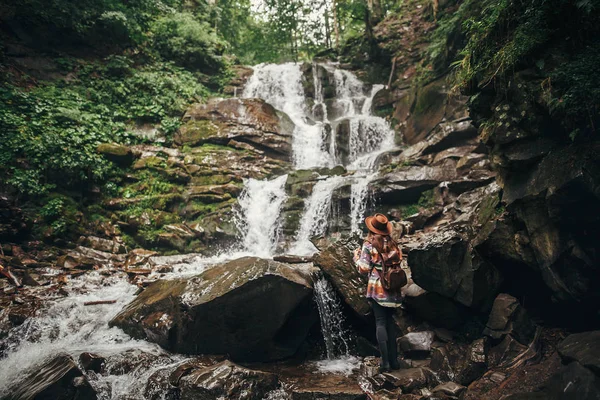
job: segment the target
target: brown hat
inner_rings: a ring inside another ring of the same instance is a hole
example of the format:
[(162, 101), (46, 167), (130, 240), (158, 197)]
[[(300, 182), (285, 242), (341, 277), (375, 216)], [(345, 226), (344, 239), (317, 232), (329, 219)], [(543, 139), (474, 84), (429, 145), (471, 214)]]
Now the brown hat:
[(365, 218), (365, 223), (367, 227), (371, 232), (382, 235), (391, 235), (392, 231), (392, 225), (386, 216), (380, 213), (376, 213), (375, 215), (371, 216)]

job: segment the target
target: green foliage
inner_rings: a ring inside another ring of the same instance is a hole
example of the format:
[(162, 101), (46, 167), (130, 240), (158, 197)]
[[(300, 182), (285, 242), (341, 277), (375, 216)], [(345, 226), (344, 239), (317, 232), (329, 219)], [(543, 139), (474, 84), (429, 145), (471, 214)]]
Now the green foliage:
[[(85, 42), (93, 44), (111, 44), (118, 43), (123, 46), (139, 44), (145, 40), (149, 25), (153, 19), (175, 7), (179, 7), (181, 2), (177, 0), (133, 0), (129, 1), (111, 0), (22, 0), (13, 4), (6, 4), (5, 15), (12, 15), (13, 21), (27, 27), (32, 35), (46, 42), (54, 42), (58, 44), (62, 42)], [(54, 35), (48, 35), (47, 27), (51, 27)]]
[(215, 72), (221, 69), (223, 65), (222, 54), (226, 43), (219, 38), (207, 22), (200, 21), (191, 14), (186, 12), (176, 12), (158, 19), (152, 24), (151, 31), (153, 39), (153, 46), (163, 58), (173, 61), (179, 65), (192, 69), (210, 72)]
[(130, 60), (119, 57), (111, 57), (104, 63), (79, 63), (76, 78), (69, 82), (50, 83), (27, 90), (5, 82), (0, 88), (0, 171), (5, 178), (5, 183), (22, 193), (33, 195), (43, 193), (56, 188), (83, 187), (87, 184), (102, 181), (113, 174), (114, 166), (96, 151), (97, 144), (104, 142), (131, 143), (134, 139), (127, 131), (131, 123), (141, 121), (161, 124), (169, 135), (177, 128), (180, 113), (187, 105), (204, 97), (208, 92), (194, 77), (191, 73), (169, 64), (159, 63), (137, 68), (132, 67)]

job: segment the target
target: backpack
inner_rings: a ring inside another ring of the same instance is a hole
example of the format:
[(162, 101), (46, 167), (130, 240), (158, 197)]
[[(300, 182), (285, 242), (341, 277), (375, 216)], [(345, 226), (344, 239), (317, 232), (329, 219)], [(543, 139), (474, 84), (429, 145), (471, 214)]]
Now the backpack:
[(394, 291), (398, 291), (407, 284), (407, 277), (405, 271), (401, 268), (402, 254), (398, 246), (393, 240), (388, 240), (388, 252), (379, 249), (374, 243), (370, 243), (376, 248), (381, 257), (382, 263), (382, 270), (380, 274), (380, 277), (382, 285), (386, 290)]

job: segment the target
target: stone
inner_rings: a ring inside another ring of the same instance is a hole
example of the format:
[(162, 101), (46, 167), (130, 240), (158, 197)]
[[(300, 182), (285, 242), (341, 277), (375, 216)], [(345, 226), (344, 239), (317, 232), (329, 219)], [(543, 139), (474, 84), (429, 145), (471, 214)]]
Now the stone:
[(451, 181), (457, 178), (456, 165), (456, 161), (451, 159), (446, 159), (434, 166), (415, 166), (401, 167), (387, 174), (381, 179), (374, 181), (373, 186), (381, 200), (383, 204), (397, 205), (399, 203), (405, 204), (416, 203), (424, 191), (431, 189), (437, 186), (442, 182)]
[(432, 348), (432, 355), (430, 367), (434, 371), (444, 380), (453, 381), (462, 385), (467, 386), (474, 381), (480, 378), (486, 371), (488, 362), (486, 344), (481, 338), (468, 345), (457, 343), (449, 343), (436, 347)]
[(85, 371), (93, 371), (97, 373), (100, 373), (103, 367), (105, 360), (102, 356), (93, 353), (85, 352), (80, 354), (79, 359), (79, 365), (81, 365)]
[(404, 295), (404, 304), (410, 313), (421, 319), (441, 327), (452, 329), (456, 328), (463, 324), (467, 319), (469, 315), (466, 307), (456, 302), (449, 298), (434, 292), (427, 291), (414, 283), (409, 283), (402, 291)]
[(411, 332), (405, 335), (398, 339), (399, 349), (404, 352), (429, 352), (435, 337), (435, 333), (432, 331), (423, 331), (421, 332)]
[(410, 392), (427, 386), (430, 381), (431, 372), (424, 368), (411, 368), (407, 369), (403, 369), (395, 371), (386, 372), (382, 374), (390, 383), (396, 387), (400, 387), (403, 392)]
[(111, 326), (118, 326), (133, 337), (152, 341), (171, 351), (189, 354), (229, 354), (233, 360), (254, 361), (280, 360), (295, 354), (313, 325), (319, 320), (312, 302), (312, 275), (317, 269), (305, 264), (290, 265), (252, 257), (246, 257), (215, 266), (201, 274), (187, 279), (161, 280), (153, 283), (111, 321)]
[(93, 236), (87, 236), (82, 243), (86, 246), (99, 251), (118, 254), (122, 254), (126, 252), (125, 248), (122, 244), (115, 241), (101, 238)]
[(590, 370), (584, 367), (577, 362), (571, 362), (568, 366), (564, 367), (556, 374), (549, 379), (543, 391), (547, 399), (566, 400), (596, 400), (600, 399), (600, 378)]
[(535, 335), (537, 326), (529, 317), (525, 309), (519, 303), (517, 299), (510, 295), (503, 293), (498, 295), (494, 301), (484, 332), (487, 335), (495, 339), (502, 339), (505, 335), (510, 334), (523, 345), (529, 344), (533, 339)]
[(370, 307), (365, 297), (366, 285), (366, 277), (361, 276), (358, 272), (353, 260), (353, 251), (362, 245), (356, 238), (341, 239), (337, 242), (328, 246), (313, 257), (314, 264), (322, 270), (324, 274), (333, 285), (341, 296), (343, 301), (350, 306), (358, 316), (364, 319), (370, 314)]
[(414, 281), (425, 290), (432, 291), (453, 299), (465, 306), (481, 310), (489, 309), (501, 283), (501, 276), (495, 267), (480, 256), (470, 245), (469, 239), (462, 234), (451, 228), (441, 229), (425, 237), (423, 242), (409, 252), (408, 256)]
[(184, 376), (179, 380), (180, 400), (215, 399), (220, 398), (235, 399), (260, 400), (265, 399), (267, 393), (278, 387), (278, 379), (275, 374), (261, 371), (248, 369), (235, 364), (230, 361), (224, 361), (218, 364), (201, 369), (197, 369)]
[(183, 118), (183, 125), (174, 137), (175, 143), (180, 146), (186, 145), (195, 146), (205, 143), (226, 144), (230, 140), (247, 143), (260, 151), (264, 151), (271, 157), (289, 161), (291, 154), (291, 141), (294, 125), (287, 115), (277, 110), (261, 99), (250, 99), (231, 98), (227, 99), (210, 99), (207, 104), (199, 103), (194, 105), (187, 110)]
[(488, 356), (490, 366), (499, 367), (515, 367), (533, 359), (534, 360), (539, 357), (539, 345), (538, 341), (539, 329), (532, 342), (527, 345), (522, 344), (510, 335), (506, 335), (500, 343), (490, 349)]
[(459, 399), (463, 393), (467, 390), (467, 388), (454, 382), (447, 382), (439, 385), (432, 389), (433, 396), (445, 396), (451, 399)]
[(563, 361), (568, 363), (574, 361), (576, 361), (583, 366), (588, 368), (600, 376), (600, 331), (589, 331), (570, 335), (558, 345), (557, 350)]
[(109, 160), (118, 164), (122, 166), (130, 166), (134, 159), (133, 151), (129, 147), (122, 145), (111, 143), (105, 143), (97, 145), (97, 151)]
[(18, 384), (11, 389), (10, 399), (56, 399), (67, 400), (86, 399), (95, 400), (97, 397), (96, 393), (87, 380), (82, 372), (71, 357), (63, 354), (56, 357), (45, 363), (18, 382)]

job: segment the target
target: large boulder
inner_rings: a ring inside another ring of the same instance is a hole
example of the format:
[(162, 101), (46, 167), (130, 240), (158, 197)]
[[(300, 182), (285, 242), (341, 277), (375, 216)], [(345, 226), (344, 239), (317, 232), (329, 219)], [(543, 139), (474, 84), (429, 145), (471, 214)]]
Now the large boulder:
[(184, 124), (174, 138), (176, 144), (194, 146), (204, 143), (225, 144), (232, 140), (248, 144), (255, 148), (266, 152), (269, 156), (280, 159), (289, 160), (291, 155), (291, 142), (294, 125), (287, 115), (278, 111), (266, 102), (260, 99), (249, 99), (231, 98), (229, 99), (212, 99), (206, 104), (198, 103), (189, 108), (183, 118)]
[(494, 266), (482, 258), (472, 247), (468, 237), (451, 228), (440, 230), (424, 237), (421, 243), (409, 253), (410, 264), (413, 278), (418, 285), (425, 289), (455, 300), (465, 306), (483, 310), (490, 308), (502, 280), (499, 273)]
[(342, 239), (328, 246), (315, 255), (313, 261), (316, 266), (320, 267), (324, 274), (334, 286), (343, 300), (359, 317), (366, 318), (370, 311), (370, 307), (365, 297), (366, 289), (366, 279), (359, 274), (353, 260), (353, 251), (362, 244), (354, 237), (347, 239)]
[(290, 265), (252, 257), (245, 257), (216, 266), (195, 277), (184, 279), (160, 280), (152, 284), (111, 321), (111, 325), (119, 326), (133, 337), (152, 341), (171, 351), (189, 354), (229, 354), (233, 360), (256, 361), (277, 360), (294, 355), (319, 317), (312, 302), (312, 275), (316, 269), (305, 264)]
[(510, 295), (503, 293), (496, 297), (493, 304), (484, 333), (495, 339), (503, 339), (505, 335), (509, 334), (522, 344), (526, 345), (530, 343), (535, 336), (537, 326), (529, 317), (525, 309), (519, 303), (517, 299)]
[(69, 400), (86, 399), (94, 400), (97, 398), (96, 393), (89, 383), (86, 378), (73, 359), (69, 355), (59, 355), (45, 363), (16, 384), (11, 390), (11, 394), (7, 398), (12, 400), (51, 399)]
[(576, 361), (580, 364), (590, 369), (600, 376), (600, 331), (589, 331), (570, 335), (558, 345), (558, 351), (562, 359), (566, 362)]

